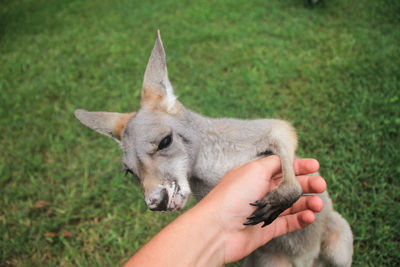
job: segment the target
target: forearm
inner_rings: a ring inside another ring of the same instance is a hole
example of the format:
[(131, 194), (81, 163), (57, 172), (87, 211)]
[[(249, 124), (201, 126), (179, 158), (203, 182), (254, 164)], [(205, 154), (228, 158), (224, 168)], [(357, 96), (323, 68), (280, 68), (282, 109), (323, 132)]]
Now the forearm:
[(215, 214), (206, 210), (206, 206), (198, 205), (183, 214), (166, 227), (154, 237), (129, 260), (125, 266), (221, 266), (224, 260), (223, 237), (218, 225), (213, 224)]

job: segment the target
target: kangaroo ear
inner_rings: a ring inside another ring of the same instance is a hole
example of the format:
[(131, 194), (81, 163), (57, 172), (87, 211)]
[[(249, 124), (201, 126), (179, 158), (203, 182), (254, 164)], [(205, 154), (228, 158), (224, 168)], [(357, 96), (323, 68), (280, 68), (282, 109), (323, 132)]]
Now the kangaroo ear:
[(157, 34), (154, 46), (145, 70), (142, 92), (141, 107), (157, 107), (165, 109), (168, 112), (173, 112), (176, 102), (176, 98), (173, 93), (173, 89), (171, 84), (168, 78), (168, 73), (166, 63), (166, 57), (164, 49), (159, 30), (157, 30)]
[(135, 112), (129, 113), (102, 112), (91, 112), (81, 109), (77, 109), (74, 113), (77, 118), (85, 125), (90, 128), (100, 133), (108, 136), (113, 138), (118, 142), (120, 142), (122, 138), (122, 132), (126, 124), (129, 120), (131, 118), (136, 114)]

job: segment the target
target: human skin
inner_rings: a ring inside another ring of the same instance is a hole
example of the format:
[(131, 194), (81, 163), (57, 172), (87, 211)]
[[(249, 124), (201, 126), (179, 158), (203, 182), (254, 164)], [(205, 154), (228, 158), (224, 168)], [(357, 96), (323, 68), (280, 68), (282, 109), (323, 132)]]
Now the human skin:
[[(305, 227), (313, 222), (316, 218), (315, 213), (321, 211), (323, 207), (323, 201), (317, 196), (303, 196), (290, 208), (282, 213), (276, 220), (262, 229), (261, 224), (254, 226), (248, 226), (242, 225), (256, 208), (248, 204), (260, 199), (279, 184), (282, 176), (281, 171), (281, 163), (278, 156), (272, 156), (251, 162), (230, 171), (224, 176), (215, 188), (196, 205), (169, 224), (156, 235), (129, 260), (125, 266), (220, 266), (226, 263), (237, 261), (248, 255), (253, 251), (276, 237)], [(317, 172), (320, 163), (313, 159), (296, 159), (294, 163), (295, 173), (304, 193), (322, 193), (326, 188), (326, 183), (321, 177), (307, 174)]]

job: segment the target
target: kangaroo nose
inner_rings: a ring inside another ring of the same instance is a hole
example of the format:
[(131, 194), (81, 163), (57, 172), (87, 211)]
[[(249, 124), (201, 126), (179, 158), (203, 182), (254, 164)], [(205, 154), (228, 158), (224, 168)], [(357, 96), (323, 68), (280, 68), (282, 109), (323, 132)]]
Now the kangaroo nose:
[[(158, 202), (157, 206), (153, 206), (149, 207), (152, 211), (165, 211), (167, 210), (168, 202), (169, 198), (167, 190), (164, 188), (159, 192), (159, 196), (158, 198), (159, 202)], [(155, 202), (154, 204), (156, 204)]]

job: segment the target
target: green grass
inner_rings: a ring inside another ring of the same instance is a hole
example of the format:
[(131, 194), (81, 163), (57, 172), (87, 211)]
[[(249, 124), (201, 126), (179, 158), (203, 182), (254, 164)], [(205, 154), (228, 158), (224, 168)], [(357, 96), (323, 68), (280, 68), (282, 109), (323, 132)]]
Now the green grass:
[[(400, 264), (399, 244), (400, 228), (400, 155), (400, 14), (400, 4), (396, 1), (366, 1), (326, 0), (311, 8), (305, 0), (268, 1), (263, 0), (201, 1), (108, 1), (2, 0), (0, 4), (0, 208), (0, 266), (53, 266), (57, 265), (110, 266), (121, 264), (151, 237), (179, 213), (157, 214), (146, 209), (139, 186), (131, 179), (120, 174), (120, 150), (114, 142), (84, 127), (72, 116), (75, 108), (125, 112), (138, 109), (143, 71), (153, 44), (156, 29), (160, 27), (167, 54), (170, 78), (181, 101), (188, 107), (207, 116), (251, 118), (272, 117), (289, 120), (296, 126), (299, 136), (299, 155), (318, 159), (336, 209), (351, 223), (355, 239), (354, 266), (395, 266)], [(37, 209), (31, 208), (39, 200), (45, 200), (50, 205)], [(58, 234), (50, 238), (46, 233)]]

